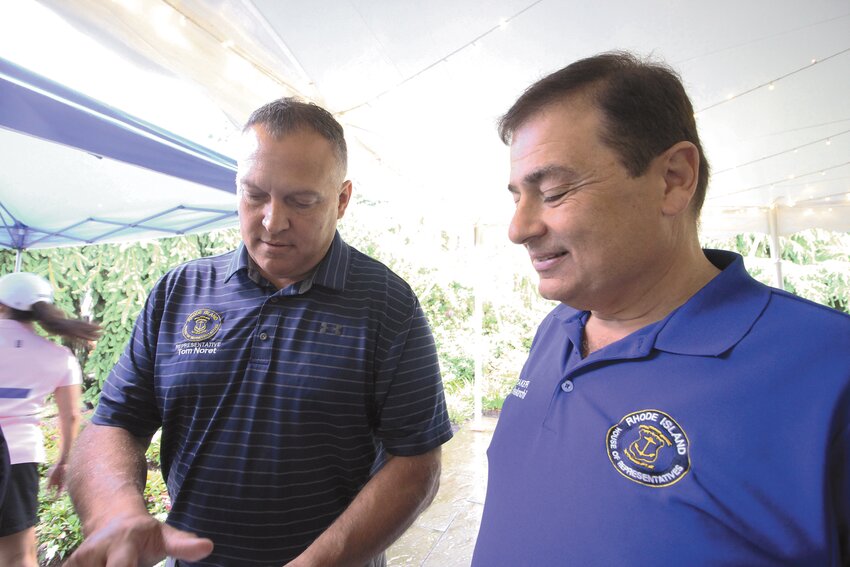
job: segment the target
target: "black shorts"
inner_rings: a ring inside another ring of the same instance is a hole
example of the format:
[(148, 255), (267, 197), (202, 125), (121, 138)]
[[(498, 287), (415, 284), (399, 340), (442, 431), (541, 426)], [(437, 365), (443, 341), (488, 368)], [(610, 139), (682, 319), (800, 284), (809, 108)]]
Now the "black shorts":
[(22, 463), (11, 466), (10, 473), (2, 506), (0, 510), (0, 537), (14, 534), (25, 530), (36, 525), (37, 521), (39, 484), (38, 467), (36, 463)]

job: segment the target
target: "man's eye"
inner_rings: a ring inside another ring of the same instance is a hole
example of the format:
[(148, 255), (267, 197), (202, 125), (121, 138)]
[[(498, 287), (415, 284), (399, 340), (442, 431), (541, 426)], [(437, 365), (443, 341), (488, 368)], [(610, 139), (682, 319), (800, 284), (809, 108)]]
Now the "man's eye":
[(317, 204), (318, 199), (314, 197), (297, 197), (289, 200), (292, 206), (297, 208), (304, 209), (309, 208)]
[(545, 195), (543, 199), (543, 203), (550, 203), (555, 202), (559, 200), (569, 192), (567, 191), (563, 191), (553, 194)]
[(246, 201), (253, 202), (258, 202), (263, 200), (263, 194), (259, 193), (243, 192), (243, 195)]

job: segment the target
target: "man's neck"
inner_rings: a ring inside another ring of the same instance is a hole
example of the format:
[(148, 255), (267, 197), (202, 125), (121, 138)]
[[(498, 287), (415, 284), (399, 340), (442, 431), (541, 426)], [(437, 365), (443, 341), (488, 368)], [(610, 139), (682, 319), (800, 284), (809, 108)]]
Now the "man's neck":
[(690, 253), (669, 264), (666, 270), (641, 284), (637, 282), (622, 294), (623, 301), (608, 309), (591, 309), (583, 334), (582, 347), (583, 357), (627, 336), (644, 327), (660, 320), (685, 303), (720, 272), (699, 249), (698, 253)]

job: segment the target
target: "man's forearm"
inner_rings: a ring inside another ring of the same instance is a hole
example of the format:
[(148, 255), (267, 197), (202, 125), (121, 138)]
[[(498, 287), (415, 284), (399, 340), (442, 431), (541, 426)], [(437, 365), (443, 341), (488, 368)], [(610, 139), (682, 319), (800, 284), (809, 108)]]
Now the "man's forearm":
[(101, 527), (114, 517), (132, 514), (147, 514), (143, 493), (146, 481), (146, 463), (144, 454), (147, 443), (121, 428), (95, 425), (90, 423), (82, 432), (71, 454), (68, 484), (68, 490), (86, 533), (90, 534)]
[(292, 567), (362, 567), (372, 558), (382, 552), (405, 531), (431, 502), (436, 494), (439, 484), (441, 451), (439, 447), (426, 454), (412, 457), (391, 457), (381, 470), (368, 482), (344, 513), (300, 556), (288, 565)]

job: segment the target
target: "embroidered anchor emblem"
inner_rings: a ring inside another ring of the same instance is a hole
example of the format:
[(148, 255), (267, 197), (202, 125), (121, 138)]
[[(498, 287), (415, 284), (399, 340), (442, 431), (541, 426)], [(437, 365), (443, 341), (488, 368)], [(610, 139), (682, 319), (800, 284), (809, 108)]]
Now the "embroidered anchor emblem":
[(652, 426), (639, 425), (639, 438), (632, 443), (625, 451), (628, 457), (634, 462), (650, 469), (655, 469), (654, 464), (658, 458), (660, 452), (666, 446), (671, 446), (672, 444), (658, 429)]

